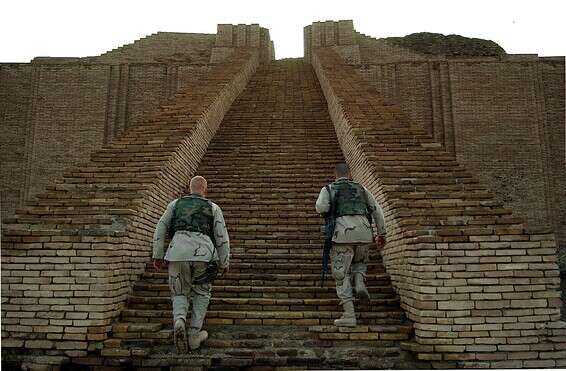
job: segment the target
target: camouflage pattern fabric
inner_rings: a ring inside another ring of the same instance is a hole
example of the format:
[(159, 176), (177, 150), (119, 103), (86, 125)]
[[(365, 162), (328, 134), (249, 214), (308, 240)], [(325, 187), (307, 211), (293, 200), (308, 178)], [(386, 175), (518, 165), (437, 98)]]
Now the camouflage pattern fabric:
[(336, 291), (341, 305), (349, 301), (353, 301), (352, 280), (352, 274), (361, 274), (365, 276), (367, 269), (367, 265), (369, 261), (369, 249), (375, 244), (356, 244), (334, 243), (331, 252), (331, 257), (332, 273), (336, 283)]
[(173, 320), (182, 319), (186, 322), (188, 309), (191, 303), (191, 320), (190, 327), (199, 330), (202, 328), (211, 296), (212, 283), (198, 284), (194, 284), (193, 279), (206, 271), (207, 263), (201, 262), (170, 262), (168, 267), (169, 273), (169, 286), (171, 295), (173, 310)]
[[(365, 215), (346, 215), (336, 218), (336, 226), (332, 240), (336, 243), (368, 243), (374, 241), (374, 232), (378, 235), (385, 235), (386, 231), (385, 226), (385, 222), (382, 209), (378, 204), (373, 195), (364, 187), (360, 185), (366, 193), (367, 200), (372, 212), (371, 214), (374, 225), (373, 231), (368, 219)], [(325, 213), (329, 211), (330, 207), (329, 203), (330, 199), (329, 194), (323, 186), (316, 202), (316, 209), (318, 213)], [(330, 188), (333, 189), (335, 183), (333, 183)], [(341, 178), (340, 180), (347, 178)]]
[(177, 231), (174, 235), (169, 245), (166, 254), (164, 250), (166, 237), (172, 222), (175, 205), (178, 200), (174, 200), (167, 207), (156, 227), (153, 239), (153, 259), (164, 259), (170, 261), (195, 261), (208, 262), (217, 259), (220, 270), (228, 267), (230, 254), (230, 244), (229, 237), (222, 211), (218, 205), (211, 201), (207, 200), (211, 205), (212, 209), (213, 221), (214, 243), (209, 236), (200, 232), (188, 231)]

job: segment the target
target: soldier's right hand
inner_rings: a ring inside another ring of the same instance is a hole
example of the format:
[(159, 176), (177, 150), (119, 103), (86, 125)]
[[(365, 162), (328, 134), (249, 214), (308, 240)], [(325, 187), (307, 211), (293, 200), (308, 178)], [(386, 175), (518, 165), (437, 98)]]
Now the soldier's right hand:
[(164, 269), (168, 266), (168, 262), (166, 260), (162, 259), (153, 259), (153, 266), (156, 270), (160, 270)]
[(377, 245), (378, 248), (383, 248), (386, 242), (385, 236), (380, 235), (375, 237), (375, 241)]

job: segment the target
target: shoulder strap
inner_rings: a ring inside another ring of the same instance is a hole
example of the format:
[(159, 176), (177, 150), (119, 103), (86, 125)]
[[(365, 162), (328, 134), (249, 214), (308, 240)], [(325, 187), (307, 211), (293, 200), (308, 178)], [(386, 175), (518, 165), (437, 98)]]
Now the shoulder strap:
[(334, 196), (330, 185), (326, 185), (325, 188), (328, 193), (329, 197), (329, 209), (328, 214), (330, 217), (335, 218), (336, 210), (336, 200)]

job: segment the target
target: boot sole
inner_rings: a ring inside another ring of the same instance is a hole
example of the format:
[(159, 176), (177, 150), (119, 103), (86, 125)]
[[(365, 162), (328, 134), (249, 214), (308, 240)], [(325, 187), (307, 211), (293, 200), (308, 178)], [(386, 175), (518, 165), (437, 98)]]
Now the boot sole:
[(178, 354), (188, 353), (188, 348), (186, 332), (184, 329), (175, 328), (174, 335), (174, 340), (176, 349)]

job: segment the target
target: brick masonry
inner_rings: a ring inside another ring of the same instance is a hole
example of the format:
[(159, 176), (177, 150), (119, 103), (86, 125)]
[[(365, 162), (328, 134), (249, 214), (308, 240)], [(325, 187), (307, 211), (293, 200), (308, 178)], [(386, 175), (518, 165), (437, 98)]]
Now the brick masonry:
[[(4, 219), (2, 245), (2, 344), (4, 348), (48, 349), (46, 363), (57, 362), (61, 356), (82, 356), (89, 350), (89, 343), (105, 340), (113, 319), (119, 314), (133, 283), (142, 272), (149, 257), (152, 231), (167, 201), (182, 192), (231, 103), (243, 89), (259, 63), (259, 48), (241, 48), (232, 53), (224, 62), (214, 65), (200, 81), (199, 89), (184, 89), (124, 132), (109, 145), (91, 154), (88, 162), (80, 166), (68, 168), (67, 172), (13, 217)], [(102, 137), (104, 130), (97, 132)]]
[(356, 178), (368, 186), (383, 205), (390, 234), (388, 243), (383, 253), (386, 267), (401, 298), (402, 305), (415, 327), (415, 340), (404, 345), (421, 359), (433, 361), (435, 367), (558, 367), (564, 365), (564, 323), (558, 322), (560, 314), (559, 274), (556, 263), (554, 234), (537, 234), (525, 230), (522, 218), (513, 217), (511, 210), (504, 208), (483, 183), (470, 173), (424, 128), (413, 125), (400, 106), (380, 96), (360, 76), (355, 67), (344, 64), (343, 58), (331, 48), (319, 48), (312, 51), (312, 62), (327, 100), (341, 146)]
[[(212, 65), (221, 62), (226, 56), (226, 44), (216, 35), (160, 32), (97, 57), (75, 58), (37, 58), (30, 64), (0, 64), (0, 107), (4, 134), (0, 140), (0, 154), (3, 160), (0, 179), (2, 218), (13, 215), (16, 209), (39, 194), (45, 187), (59, 177), (70, 166), (88, 161), (90, 153), (110, 143), (114, 137), (122, 133), (126, 128), (134, 126), (144, 117), (180, 90), (197, 87), (200, 80), (207, 75)], [(273, 46), (267, 30), (256, 25), (245, 26), (255, 32), (258, 41), (254, 44), (249, 42), (243, 46), (257, 47), (264, 62), (273, 59)], [(224, 28), (232, 25), (219, 25), (219, 36)], [(237, 47), (230, 47), (231, 54)]]
[[(305, 59), (312, 63), (327, 102), (341, 148), (356, 177), (371, 189), (385, 208), (390, 236), (382, 258), (405, 313), (414, 323), (414, 339), (402, 345), (436, 367), (561, 367), (565, 365), (565, 323), (558, 322), (560, 302), (555, 238), (546, 225), (552, 225), (559, 240), (564, 220), (564, 156), (554, 155), (564, 152), (564, 59), (512, 58), (508, 59), (438, 60), (380, 43), (354, 31), (352, 21), (328, 22), (305, 26)], [(1, 139), (3, 205), (25, 206), (2, 227), (2, 335), (4, 348), (44, 352), (39, 364), (57, 364), (68, 357), (81, 358), (104, 342), (149, 257), (148, 246), (155, 223), (167, 201), (178, 195), (196, 169), (223, 118), (260, 63), (270, 62), (275, 55), (268, 31), (256, 25), (219, 25), (217, 35), (159, 33), (96, 58), (38, 58), (31, 64), (0, 64), (2, 127), (9, 134)], [(301, 317), (320, 341), (407, 339), (411, 326), (386, 328), (377, 326), (341, 333), (328, 325), (332, 319), (305, 318), (300, 311), (266, 317), (265, 308), (283, 308), (297, 301), (235, 300), (226, 292), (225, 307), (245, 305), (258, 311), (240, 324), (289, 325)], [(313, 84), (300, 91), (285, 82), (297, 73), (307, 77), (310, 72), (292, 62), (262, 71), (260, 87), (281, 86), (290, 96), (318, 98)], [(149, 334), (161, 326), (117, 325), (116, 333)], [(263, 113), (256, 105), (265, 96), (251, 92), (241, 112)], [(251, 236), (236, 253), (268, 252)], [(303, 113), (287, 110), (277, 98), (271, 100), (281, 113), (304, 121)], [(335, 307), (333, 302), (308, 301), (319, 310)], [(234, 318), (210, 317), (216, 325), (234, 324)], [(237, 236), (248, 236), (254, 225), (242, 227)], [(311, 284), (299, 277), (282, 275), (291, 282)], [(525, 151), (508, 155), (518, 142)], [(526, 184), (514, 183), (519, 173)]]
[[(356, 52), (346, 53), (333, 44), (318, 41), (318, 46), (330, 46), (341, 55), (344, 61), (356, 67), (358, 73), (389, 103), (398, 104), (409, 119), (410, 125), (423, 128), (470, 169), (474, 170), (495, 194), (496, 198), (512, 208), (517, 214), (525, 218), (530, 228), (553, 229), (560, 246), (566, 246), (566, 198), (564, 192), (566, 181), (566, 151), (564, 143), (565, 116), (564, 111), (564, 57), (540, 58), (530, 55), (509, 55), (507, 59), (487, 58), (452, 59), (416, 53), (358, 33), (353, 28), (353, 23), (339, 22), (319, 22), (305, 28), (305, 39), (323, 39), (328, 29), (347, 24), (353, 37), (350, 48)], [(311, 27), (319, 29), (318, 36), (312, 34)]]

